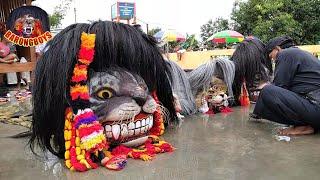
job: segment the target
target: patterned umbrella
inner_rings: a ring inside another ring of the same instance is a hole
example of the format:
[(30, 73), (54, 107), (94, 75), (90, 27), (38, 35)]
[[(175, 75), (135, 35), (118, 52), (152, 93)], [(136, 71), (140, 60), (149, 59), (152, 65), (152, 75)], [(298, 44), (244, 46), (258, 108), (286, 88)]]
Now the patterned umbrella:
[(216, 33), (210, 37), (209, 36), (208, 41), (212, 41), (211, 40), (216, 43), (229, 43), (242, 42), (244, 38), (245, 37), (241, 34), (235, 31), (227, 30), (223, 31), (221, 31)]
[(185, 41), (186, 39), (186, 37), (180, 33), (179, 33), (174, 30), (167, 30), (165, 31), (160, 31), (155, 34), (154, 33), (154, 38), (155, 36), (156, 40), (160, 42), (161, 41), (169, 42), (176, 41)]

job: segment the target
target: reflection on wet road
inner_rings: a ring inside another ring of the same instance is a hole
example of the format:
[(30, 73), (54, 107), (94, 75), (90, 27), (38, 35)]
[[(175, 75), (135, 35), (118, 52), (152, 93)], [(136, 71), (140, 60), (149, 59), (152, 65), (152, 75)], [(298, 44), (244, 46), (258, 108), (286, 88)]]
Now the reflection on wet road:
[(17, 139), (7, 138), (7, 136), (24, 131), (24, 127), (5, 124), (0, 124), (0, 179), (78, 179), (188, 179), (302, 179), (315, 179), (318, 175), (320, 164), (320, 136), (318, 135), (299, 137), (293, 137), (290, 142), (278, 141), (274, 138), (275, 132), (279, 125), (261, 121), (248, 121), (249, 108), (233, 108), (234, 112), (229, 114), (201, 115), (195, 115), (187, 118), (177, 127), (168, 129), (163, 137), (177, 148), (176, 152), (157, 155), (153, 161), (147, 162), (129, 159), (128, 165), (124, 170), (117, 172), (101, 168), (83, 173), (77, 173), (68, 171), (64, 166), (62, 161), (49, 154), (46, 160), (35, 157), (26, 146), (27, 139)]

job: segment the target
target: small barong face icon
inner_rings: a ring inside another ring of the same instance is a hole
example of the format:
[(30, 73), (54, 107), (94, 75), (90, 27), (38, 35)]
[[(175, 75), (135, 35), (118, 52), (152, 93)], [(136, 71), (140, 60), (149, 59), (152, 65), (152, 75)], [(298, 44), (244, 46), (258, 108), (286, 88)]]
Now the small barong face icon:
[(25, 38), (30, 38), (39, 36), (44, 33), (43, 32), (41, 22), (39, 19), (36, 19), (28, 14), (22, 17), (18, 18), (15, 22), (15, 30), (17, 34), (18, 35)]

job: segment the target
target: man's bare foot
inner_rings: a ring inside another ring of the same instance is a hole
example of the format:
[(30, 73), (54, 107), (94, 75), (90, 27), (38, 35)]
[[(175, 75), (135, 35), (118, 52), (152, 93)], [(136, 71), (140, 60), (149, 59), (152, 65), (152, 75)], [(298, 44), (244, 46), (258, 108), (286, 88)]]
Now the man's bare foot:
[(295, 126), (297, 127), (292, 127), (284, 129), (279, 130), (278, 133), (280, 135), (286, 135), (284, 136), (291, 135), (304, 135), (313, 134), (315, 129), (310, 126)]

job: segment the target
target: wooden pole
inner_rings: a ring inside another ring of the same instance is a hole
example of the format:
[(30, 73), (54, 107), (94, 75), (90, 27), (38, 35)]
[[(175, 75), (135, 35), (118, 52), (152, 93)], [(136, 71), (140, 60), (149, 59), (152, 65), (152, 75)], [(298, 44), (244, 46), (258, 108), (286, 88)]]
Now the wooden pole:
[(147, 22), (146, 27), (146, 31), (148, 35), (149, 30), (149, 26)]

